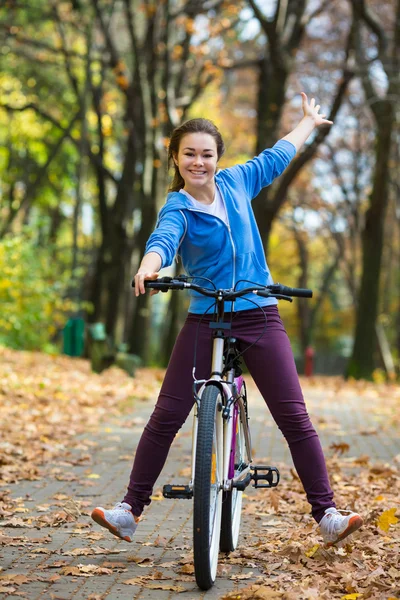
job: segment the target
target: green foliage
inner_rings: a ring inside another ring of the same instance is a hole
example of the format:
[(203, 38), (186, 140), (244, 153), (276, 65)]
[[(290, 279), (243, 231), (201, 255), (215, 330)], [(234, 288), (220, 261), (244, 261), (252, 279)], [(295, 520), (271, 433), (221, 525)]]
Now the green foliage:
[(27, 349), (50, 350), (51, 342), (55, 335), (64, 325), (70, 311), (76, 308), (71, 301), (65, 298), (70, 272), (55, 267), (54, 262), (49, 261), (49, 248), (39, 247), (31, 231), (25, 231), (21, 234), (6, 238), (0, 241), (0, 304), (2, 308), (0, 315), (0, 343), (16, 349)]

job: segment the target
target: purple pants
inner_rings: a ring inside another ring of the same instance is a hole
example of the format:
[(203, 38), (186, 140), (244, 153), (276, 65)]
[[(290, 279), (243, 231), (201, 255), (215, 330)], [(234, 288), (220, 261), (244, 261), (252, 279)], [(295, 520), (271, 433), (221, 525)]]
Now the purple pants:
[[(235, 312), (232, 327), (232, 334), (238, 341), (240, 351), (248, 348), (244, 355), (245, 362), (275, 421), (287, 440), (295, 466), (312, 508), (312, 515), (319, 523), (326, 508), (335, 506), (326, 468), (324, 457), (318, 436), (309, 418), (304, 401), (289, 340), (276, 306), (271, 306), (263, 309), (267, 317), (267, 330), (260, 340), (251, 346), (263, 331), (265, 324), (264, 316), (259, 309)], [(165, 463), (172, 441), (187, 418), (193, 406), (192, 386), (193, 382), (192, 372), (196, 334), (199, 330), (196, 363), (196, 379), (208, 378), (211, 368), (212, 330), (208, 327), (211, 317), (204, 317), (198, 331), (198, 323), (202, 315), (189, 314), (175, 344), (156, 406), (138, 444), (127, 493), (123, 501), (131, 505), (133, 514), (138, 516), (142, 513), (144, 506), (149, 504), (154, 485)], [(230, 320), (230, 314), (226, 314), (225, 320)], [(249, 410), (251, 416), (251, 397)]]

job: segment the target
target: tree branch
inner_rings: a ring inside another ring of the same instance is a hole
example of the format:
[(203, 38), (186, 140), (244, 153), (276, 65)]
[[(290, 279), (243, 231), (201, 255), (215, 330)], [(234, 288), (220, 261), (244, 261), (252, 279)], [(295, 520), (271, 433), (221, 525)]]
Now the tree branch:
[(381, 56), (385, 51), (388, 45), (387, 37), (385, 33), (383, 28), (374, 14), (367, 7), (364, 0), (351, 0), (354, 12), (360, 20), (364, 21), (370, 30), (377, 36), (378, 40), (379, 56)]
[(226, 71), (237, 69), (252, 68), (259, 68), (260, 66), (260, 60), (258, 59), (248, 59), (241, 61), (237, 62), (233, 62), (230, 64), (218, 64), (219, 67)]
[[(58, 11), (56, 6), (53, 6), (53, 14), (60, 37), (62, 44), (61, 50), (64, 60), (65, 67), (67, 74), (69, 80), (75, 93), (79, 100), (80, 96), (78, 81), (72, 71), (70, 60), (68, 55), (66, 38), (64, 32), (63, 25), (59, 17)], [(87, 57), (85, 55), (85, 60)]]
[(248, 0), (249, 4), (253, 11), (255, 16), (259, 22), (264, 32), (267, 35), (268, 39), (274, 31), (274, 27), (273, 23), (267, 20), (267, 19), (259, 8), (255, 1), (256, 0)]
[(302, 24), (303, 24), (305, 28), (314, 18), (318, 16), (327, 8), (332, 5), (332, 0), (324, 0), (319, 7), (318, 7), (308, 15), (304, 15), (302, 20)]
[[(58, 129), (65, 134), (66, 137), (79, 149), (80, 140), (75, 139), (70, 131), (62, 126), (52, 115), (44, 111), (32, 102), (20, 107), (15, 107), (4, 103), (0, 103), (0, 108), (14, 112), (22, 112), (26, 110), (33, 110), (45, 120), (53, 124)], [(94, 165), (101, 168), (106, 176), (116, 184), (118, 183), (118, 179), (111, 173), (99, 159), (97, 155), (95, 154), (88, 147), (88, 155)], [(76, 114), (80, 115), (80, 112)]]
[(0, 238), (2, 238), (8, 231), (18, 212), (28, 206), (32, 201), (40, 183), (47, 171), (51, 163), (57, 154), (65, 138), (69, 136), (74, 125), (80, 115), (80, 109), (73, 117), (66, 129), (64, 129), (62, 134), (55, 144), (50, 148), (46, 162), (38, 169), (36, 177), (32, 184), (28, 186), (23, 199), (18, 208), (11, 211), (8, 216), (6, 222), (0, 231)]
[[(13, 39), (18, 43), (25, 46), (30, 46), (33, 48), (40, 50), (45, 50), (50, 53), (54, 54), (58, 56), (60, 50), (42, 41), (35, 40), (21, 35), (19, 32), (15, 33), (11, 33), (9, 30), (9, 26), (2, 23), (0, 23), (0, 29), (6, 30), (8, 37)], [(69, 58), (78, 58), (84, 60), (86, 56), (74, 51), (71, 50), (67, 51)]]
[(112, 69), (124, 79), (124, 83), (119, 76), (117, 79), (117, 83), (121, 91), (127, 96), (129, 87), (126, 83), (128, 79), (123, 63), (120, 58), (118, 52), (110, 35), (109, 30), (106, 26), (102, 12), (99, 6), (98, 0), (92, 0), (92, 4), (94, 8), (102, 32), (106, 43), (106, 47), (108, 51), (110, 60), (109, 63)]
[(174, 19), (179, 16), (186, 14), (192, 16), (211, 10), (215, 10), (222, 6), (224, 0), (206, 0), (199, 8), (199, 4), (198, 0), (188, 0), (184, 6), (171, 15), (171, 19)]

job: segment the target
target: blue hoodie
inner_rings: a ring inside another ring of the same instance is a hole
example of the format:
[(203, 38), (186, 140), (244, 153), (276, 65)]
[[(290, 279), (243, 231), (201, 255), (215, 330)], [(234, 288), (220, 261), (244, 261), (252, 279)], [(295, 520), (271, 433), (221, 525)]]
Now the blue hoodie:
[[(155, 252), (160, 255), (163, 267), (170, 266), (178, 253), (181, 257), (183, 266), (189, 276), (202, 276), (211, 279), (218, 289), (232, 288), (238, 283), (236, 289), (247, 287), (249, 283), (239, 281), (245, 279), (265, 286), (273, 283), (266, 261), (263, 246), (250, 201), (257, 196), (262, 188), (268, 185), (283, 172), (296, 153), (294, 145), (285, 140), (279, 140), (272, 149), (267, 149), (257, 156), (243, 164), (220, 170), (215, 176), (215, 181), (222, 195), (227, 213), (229, 225), (220, 219), (195, 207), (184, 194), (177, 192), (168, 193), (166, 202), (159, 213), (156, 226), (147, 243), (145, 253)], [(245, 299), (248, 298), (260, 306), (264, 306), (278, 303), (274, 298), (268, 299), (252, 294), (235, 300), (234, 311), (253, 309), (255, 305)], [(189, 313), (204, 313), (211, 304), (212, 300), (190, 290), (191, 297)], [(206, 287), (210, 285), (200, 279), (195, 282)], [(225, 310), (232, 310), (232, 302), (227, 302)]]

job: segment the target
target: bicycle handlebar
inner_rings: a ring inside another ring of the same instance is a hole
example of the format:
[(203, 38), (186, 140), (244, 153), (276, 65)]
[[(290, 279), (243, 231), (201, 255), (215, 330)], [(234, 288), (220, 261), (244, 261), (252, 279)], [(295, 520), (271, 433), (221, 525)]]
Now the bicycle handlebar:
[[(313, 293), (311, 289), (297, 288), (291, 288), (278, 283), (267, 286), (255, 285), (240, 290), (228, 289), (218, 289), (212, 290), (187, 281), (184, 277), (179, 278), (163, 277), (155, 281), (146, 280), (144, 284), (146, 288), (154, 289), (164, 292), (171, 290), (191, 289), (205, 296), (215, 298), (226, 300), (232, 300), (250, 293), (254, 293), (265, 298), (272, 297), (291, 301), (292, 297), (312, 298)], [(134, 286), (134, 281), (131, 285)]]

